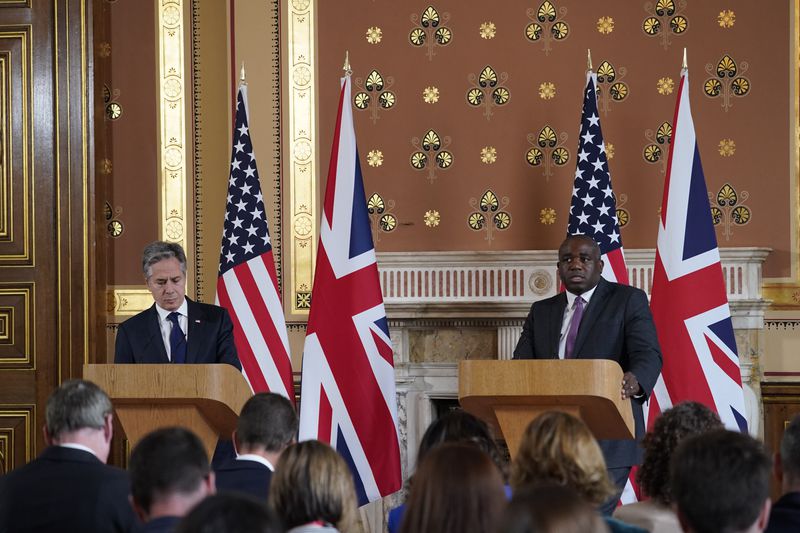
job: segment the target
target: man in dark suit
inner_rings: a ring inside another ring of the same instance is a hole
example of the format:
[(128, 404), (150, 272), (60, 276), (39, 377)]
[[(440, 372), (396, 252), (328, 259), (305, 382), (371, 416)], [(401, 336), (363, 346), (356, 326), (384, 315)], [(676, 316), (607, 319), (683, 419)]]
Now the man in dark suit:
[(241, 369), (233, 338), (233, 326), (228, 312), (223, 308), (213, 305), (195, 302), (185, 297), (186, 271), (186, 256), (180, 244), (157, 241), (148, 245), (143, 251), (143, 270), (147, 286), (153, 296), (155, 302), (153, 306), (123, 322), (118, 328), (115, 347), (115, 363), (226, 363)]
[[(687, 533), (721, 532), (754, 533), (764, 531), (770, 516), (770, 477), (772, 462), (761, 442), (744, 433), (719, 429), (692, 436), (682, 441), (670, 460), (670, 486), (673, 498), (673, 504), (682, 530)], [(787, 531), (798, 531), (794, 528)]]
[(281, 453), (295, 441), (298, 428), (298, 419), (293, 404), (285, 397), (274, 393), (259, 393), (250, 398), (243, 407), (233, 437), (238, 456), (225, 462), (215, 469), (217, 488), (220, 492), (229, 491), (241, 492), (253, 495), (261, 501), (266, 501), (275, 465)]
[(776, 455), (774, 463), (775, 476), (781, 485), (782, 495), (773, 505), (770, 514), (768, 526), (765, 531), (771, 533), (795, 532), (800, 531), (800, 416), (795, 416), (785, 430), (781, 441), (780, 452)]
[(215, 492), (214, 474), (210, 469), (207, 453), (200, 439), (189, 430), (177, 427), (169, 427), (153, 431), (147, 435), (136, 445), (131, 454), (129, 468), (131, 478), (133, 506), (144, 523), (142, 533), (170, 533), (175, 530), (180, 520), (205, 498)]
[(130, 483), (125, 471), (106, 465), (112, 436), (112, 405), (106, 394), (93, 383), (81, 380), (71, 380), (63, 383), (49, 398), (46, 408), (44, 434), (48, 447), (34, 461), (0, 478), (0, 531), (19, 532), (63, 531), (68, 532), (134, 532), (139, 525), (129, 501)]
[[(642, 405), (652, 391), (661, 369), (662, 359), (654, 325), (645, 292), (635, 288), (606, 281), (601, 276), (604, 265), (598, 245), (590, 237), (583, 235), (569, 235), (559, 248), (558, 273), (567, 291), (547, 299), (534, 303), (524, 324), (523, 331), (514, 352), (515, 359), (552, 359), (563, 358), (593, 359), (600, 358), (618, 361), (624, 372), (621, 388), (622, 399), (630, 398), (635, 424), (635, 440), (601, 440), (600, 444), (612, 479), (619, 488), (623, 488), (632, 466), (641, 463), (641, 450), (638, 443), (645, 433)], [(609, 514), (617, 502), (609, 502), (603, 510)]]

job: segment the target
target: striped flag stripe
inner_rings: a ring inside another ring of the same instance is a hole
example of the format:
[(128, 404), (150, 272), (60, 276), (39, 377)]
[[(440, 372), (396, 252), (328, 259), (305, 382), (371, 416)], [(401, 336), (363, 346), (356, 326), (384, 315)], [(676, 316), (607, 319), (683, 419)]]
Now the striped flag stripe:
[(253, 391), (264, 391), (268, 390), (267, 384), (257, 362), (250, 346), (248, 343), (236, 312), (232, 304), (228, 294), (227, 288), (220, 278), (217, 285), (217, 304), (228, 309), (234, 328), (234, 338), (245, 378)]
[[(222, 276), (229, 295), (231, 306), (243, 330), (254, 357), (266, 380), (267, 390), (281, 394), (288, 397), (288, 392), (276, 365), (275, 354), (265, 339), (271, 335), (275, 336), (274, 326), (268, 318), (266, 308), (258, 302), (252, 302), (245, 293), (252, 294), (254, 282), (247, 268), (237, 272), (237, 269), (231, 269)], [(271, 331), (265, 335), (263, 329), (271, 327)]]

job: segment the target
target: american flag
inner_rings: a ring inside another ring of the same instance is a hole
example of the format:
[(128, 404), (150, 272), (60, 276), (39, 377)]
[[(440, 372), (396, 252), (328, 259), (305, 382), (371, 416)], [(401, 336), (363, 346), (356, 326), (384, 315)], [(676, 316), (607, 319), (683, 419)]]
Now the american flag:
[(347, 461), (353, 473), (357, 494), (361, 505), (400, 490), (401, 478), (393, 354), (382, 297), (354, 131), (351, 104), (351, 81), (349, 74), (343, 79), (324, 202), (311, 305), (303, 356), (299, 440), (318, 439), (332, 445)]
[(244, 374), (254, 392), (268, 391), (281, 394), (294, 401), (289, 347), (282, 304), (280, 299), (269, 231), (248, 122), (246, 85), (241, 84), (238, 91), (229, 181), (218, 277), (216, 302), (228, 310), (234, 325), (234, 339)]
[(616, 209), (616, 201), (612, 188), (607, 156), (598, 114), (596, 93), (597, 75), (590, 70), (587, 74), (587, 80), (582, 109), (578, 158), (572, 194), (567, 234), (582, 234), (590, 236), (598, 243), (605, 265), (602, 276), (609, 281), (628, 284), (628, 277)]
[(651, 307), (663, 355), (663, 369), (651, 398), (648, 422), (652, 423), (660, 412), (681, 401), (694, 400), (714, 409), (729, 429), (747, 431), (739, 361), (716, 238), (689, 102), (688, 72), (683, 70), (673, 124), (673, 137), (664, 187), (651, 301)]
[[(604, 265), (602, 276), (609, 281), (625, 284), (629, 283), (616, 207), (616, 199), (612, 189), (608, 160), (599, 119), (597, 104), (597, 75), (590, 70), (587, 74), (587, 81), (584, 95), (578, 157), (572, 195), (568, 228), (568, 234), (584, 234), (592, 237), (599, 245)], [(629, 503), (636, 500), (637, 487), (635, 481), (635, 467), (631, 474), (621, 497), (622, 503)]]

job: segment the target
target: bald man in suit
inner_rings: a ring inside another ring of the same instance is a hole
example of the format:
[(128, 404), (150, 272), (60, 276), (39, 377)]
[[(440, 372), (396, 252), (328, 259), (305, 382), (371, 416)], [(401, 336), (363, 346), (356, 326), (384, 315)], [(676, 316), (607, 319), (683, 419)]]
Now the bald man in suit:
[[(566, 291), (533, 304), (514, 352), (514, 359), (610, 359), (618, 362), (624, 372), (621, 388), (621, 399), (630, 399), (635, 425), (635, 440), (599, 440), (610, 475), (618, 488), (623, 489), (632, 466), (640, 464), (642, 452), (639, 443), (645, 432), (642, 406), (654, 387), (662, 366), (662, 357), (646, 294), (642, 291), (630, 286), (609, 282), (602, 278), (603, 263), (598, 244), (590, 237), (583, 235), (569, 235), (560, 247), (557, 268)], [(613, 501), (602, 508), (605, 513), (610, 514), (617, 502)]]

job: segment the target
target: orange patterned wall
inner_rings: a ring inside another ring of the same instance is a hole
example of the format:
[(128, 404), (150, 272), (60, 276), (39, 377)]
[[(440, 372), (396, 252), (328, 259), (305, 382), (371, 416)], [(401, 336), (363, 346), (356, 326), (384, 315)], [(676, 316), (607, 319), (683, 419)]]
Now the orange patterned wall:
[[(577, 0), (488, 2), (443, 0), (434, 3), (344, 0), (318, 3), (319, 110), (321, 178), (324, 184), (345, 50), (349, 50), (353, 70), (356, 131), (367, 195), (378, 194), (384, 210), (373, 218), (378, 251), (555, 249), (565, 233), (575, 164), (578, 126), (588, 47), (601, 77), (601, 122), (609, 153), (613, 184), (626, 224), (621, 230), (626, 248), (655, 248), (668, 142), (684, 46), (688, 51), (692, 107), (705, 174), (718, 222), (717, 233), (720, 246), (768, 246), (774, 249), (764, 269), (767, 277), (791, 276), (791, 210), (796, 201), (796, 158), (789, 143), (796, 121), (791, 59), (793, 2), (699, 1), (651, 1), (611, 0), (597, 3)], [(468, 221), (486, 191), (492, 191), (499, 209), (509, 214), (510, 224), (502, 229), (490, 223), (475, 231)], [(471, 105), (468, 94), (487, 65), (497, 77), (500, 104), (485, 96), (481, 105)], [(544, 127), (551, 127), (556, 146), (538, 147), (538, 138)], [(431, 129), (440, 142), (438, 151), (424, 141)], [(370, 95), (367, 104), (355, 93)]]

